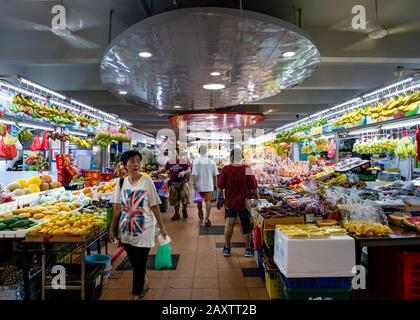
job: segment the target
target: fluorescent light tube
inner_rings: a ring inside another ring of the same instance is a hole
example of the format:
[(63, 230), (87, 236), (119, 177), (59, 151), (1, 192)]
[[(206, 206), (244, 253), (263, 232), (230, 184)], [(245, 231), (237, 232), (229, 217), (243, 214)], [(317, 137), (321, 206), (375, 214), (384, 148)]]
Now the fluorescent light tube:
[(66, 108), (77, 112), (81, 112), (79, 111), (81, 110), (74, 107), (67, 104), (62, 103), (56, 100), (51, 100), (50, 102), (53, 104), (60, 106), (64, 108)]
[(13, 121), (6, 120), (4, 119), (0, 119), (0, 123), (12, 125), (13, 125), (17, 124)]
[(403, 84), (412, 80), (413, 79), (411, 76), (410, 78), (403, 80), (399, 82), (395, 83), (383, 88), (377, 90), (373, 92), (367, 94), (363, 96), (365, 98), (370, 96), (381, 92), (391, 88), (396, 87), (399, 85)]
[(418, 88), (420, 87), (420, 83), (417, 84), (404, 89), (398, 91), (391, 94), (386, 95), (385, 98), (393, 97), (394, 96), (407, 91)]
[(13, 85), (2, 82), (0, 82), (0, 85), (7, 88), (11, 89), (29, 96), (31, 96), (42, 100), (46, 100), (46, 97), (44, 97), (38, 94), (34, 93), (31, 92), (20, 88)]
[(103, 119), (103, 121), (114, 125), (119, 125), (119, 123), (117, 122), (111, 121), (113, 120)]
[(414, 120), (405, 121), (401, 121), (394, 123), (390, 124), (381, 126), (381, 129), (386, 130), (398, 128), (405, 127), (415, 126), (420, 124), (420, 119), (416, 119)]
[(99, 111), (89, 106), (79, 102), (75, 100), (71, 100), (71, 103), (73, 103), (80, 106), (85, 108), (94, 112), (95, 112)]
[(54, 129), (49, 127), (38, 125), (27, 123), (20, 122), (19, 121), (18, 126), (23, 127), (34, 129), (37, 129), (49, 131), (55, 131)]
[(365, 133), (376, 132), (380, 130), (377, 128), (367, 128), (365, 129), (364, 129), (352, 131), (349, 132), (350, 135), (356, 135)]
[(133, 124), (130, 122), (125, 120), (119, 119), (119, 121), (120, 123), (128, 126), (132, 126)]
[(21, 81), (22, 82), (33, 87), (43, 91), (51, 94), (62, 99), (66, 99), (66, 97), (65, 96), (60, 94), (56, 92), (46, 88), (38, 84), (26, 79), (22, 78)]
[(331, 107), (331, 110), (335, 110), (336, 109), (352, 103), (357, 101), (361, 99), (358, 97), (359, 98), (355, 98), (351, 100), (345, 102), (333, 107), (332, 109)]
[(100, 121), (104, 120), (102, 118), (88, 112), (84, 112), (85, 114), (86, 115), (87, 115), (94, 118), (98, 120), (102, 120)]
[(86, 133), (74, 131), (68, 131), (67, 134), (80, 136), (87, 137), (88, 135)]

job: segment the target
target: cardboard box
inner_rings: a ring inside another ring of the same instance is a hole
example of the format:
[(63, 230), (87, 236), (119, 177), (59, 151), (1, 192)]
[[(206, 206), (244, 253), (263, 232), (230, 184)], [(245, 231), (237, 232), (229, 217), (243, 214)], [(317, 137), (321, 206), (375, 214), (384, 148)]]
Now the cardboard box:
[(270, 230), (274, 230), (276, 225), (281, 224), (303, 224), (304, 222), (304, 217), (302, 216), (298, 217), (278, 218), (267, 219), (265, 218), (260, 214), (259, 214), (256, 220), (257, 222), (257, 226), (264, 230), (266, 229)]
[(291, 278), (326, 277), (353, 277), (352, 269), (355, 265), (355, 242), (353, 238), (349, 236), (332, 236), (328, 238), (316, 239), (290, 239), (278, 229), (276, 229), (274, 243), (274, 260), (278, 268), (286, 277)]

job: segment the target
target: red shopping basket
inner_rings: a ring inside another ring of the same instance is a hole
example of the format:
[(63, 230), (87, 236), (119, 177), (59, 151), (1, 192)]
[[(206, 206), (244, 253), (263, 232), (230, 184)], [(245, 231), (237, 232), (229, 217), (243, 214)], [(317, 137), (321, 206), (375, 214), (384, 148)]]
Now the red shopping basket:
[(394, 247), (370, 247), (368, 252), (369, 258), (369, 274), (371, 274), (375, 287), (381, 289), (390, 297), (394, 299), (405, 300), (420, 300), (420, 251), (418, 247), (406, 247), (402, 248)]

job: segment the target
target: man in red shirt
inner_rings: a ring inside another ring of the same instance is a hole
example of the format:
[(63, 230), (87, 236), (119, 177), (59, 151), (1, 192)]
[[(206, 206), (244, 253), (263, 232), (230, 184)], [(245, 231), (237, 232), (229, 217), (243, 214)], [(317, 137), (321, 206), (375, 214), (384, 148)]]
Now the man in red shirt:
[(184, 219), (188, 218), (187, 207), (189, 203), (189, 189), (188, 185), (189, 175), (191, 172), (190, 164), (187, 159), (182, 159), (185, 161), (180, 161), (179, 157), (180, 156), (176, 155), (175, 160), (173, 156), (166, 164), (164, 168), (158, 171), (153, 173), (153, 175), (157, 175), (161, 174), (165, 172), (169, 172), (170, 187), (169, 188), (169, 204), (174, 207), (175, 213), (171, 220), (180, 220), (179, 208), (181, 203), (183, 207), (182, 211)]
[(250, 167), (242, 163), (242, 153), (241, 149), (233, 149), (230, 154), (230, 158), (231, 164), (224, 167), (218, 179), (218, 189), (217, 206), (220, 210), (222, 206), (221, 199), (222, 189), (224, 191), (226, 213), (225, 238), (225, 245), (223, 252), (226, 257), (230, 256), (231, 244), (231, 240), (236, 219), (239, 215), (242, 231), (246, 242), (245, 257), (252, 257), (254, 252), (250, 245), (251, 224), (250, 219), (251, 214), (246, 208), (246, 200), (253, 196), (258, 199), (258, 186), (256, 178), (253, 174)]

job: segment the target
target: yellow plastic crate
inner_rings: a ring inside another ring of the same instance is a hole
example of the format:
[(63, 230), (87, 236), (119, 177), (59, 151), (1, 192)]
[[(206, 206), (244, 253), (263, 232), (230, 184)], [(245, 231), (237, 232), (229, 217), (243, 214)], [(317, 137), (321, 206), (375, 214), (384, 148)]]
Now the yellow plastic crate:
[(281, 299), (281, 292), (279, 275), (279, 271), (277, 270), (269, 270), (265, 269), (265, 279), (266, 289), (269, 296), (271, 300), (280, 299)]

